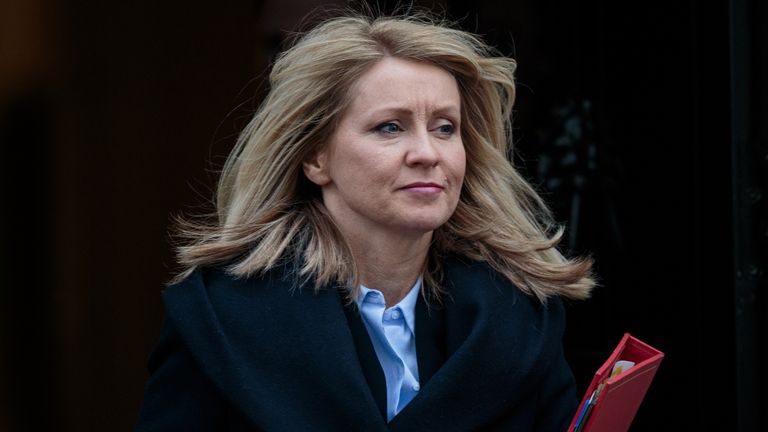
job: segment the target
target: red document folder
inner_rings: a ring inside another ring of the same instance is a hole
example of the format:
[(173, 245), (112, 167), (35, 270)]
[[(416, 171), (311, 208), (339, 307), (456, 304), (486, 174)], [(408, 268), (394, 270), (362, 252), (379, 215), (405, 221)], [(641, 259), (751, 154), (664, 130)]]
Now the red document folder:
[[(567, 431), (598, 432), (618, 432), (627, 431), (664, 356), (662, 352), (644, 343), (627, 333), (608, 359), (597, 371)], [(619, 359), (634, 362), (634, 366), (615, 376), (610, 376), (614, 366)]]

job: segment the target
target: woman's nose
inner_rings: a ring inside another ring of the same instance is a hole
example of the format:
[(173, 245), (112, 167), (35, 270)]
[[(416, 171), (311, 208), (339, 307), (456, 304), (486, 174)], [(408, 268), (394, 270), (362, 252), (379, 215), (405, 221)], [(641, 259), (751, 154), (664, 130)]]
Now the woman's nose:
[(439, 160), (439, 154), (435, 146), (434, 139), (429, 133), (429, 131), (424, 130), (412, 135), (408, 148), (406, 156), (406, 163), (409, 165), (413, 165), (436, 166)]

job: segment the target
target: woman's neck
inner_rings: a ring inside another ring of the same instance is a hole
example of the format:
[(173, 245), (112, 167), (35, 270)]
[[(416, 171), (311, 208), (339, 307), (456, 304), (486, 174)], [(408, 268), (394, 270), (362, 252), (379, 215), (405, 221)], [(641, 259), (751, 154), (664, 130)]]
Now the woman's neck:
[(424, 270), (432, 235), (432, 231), (416, 237), (387, 235), (376, 238), (369, 237), (362, 239), (348, 238), (362, 284), (369, 288), (381, 291), (385, 298), (386, 306), (390, 307), (396, 304), (406, 296)]

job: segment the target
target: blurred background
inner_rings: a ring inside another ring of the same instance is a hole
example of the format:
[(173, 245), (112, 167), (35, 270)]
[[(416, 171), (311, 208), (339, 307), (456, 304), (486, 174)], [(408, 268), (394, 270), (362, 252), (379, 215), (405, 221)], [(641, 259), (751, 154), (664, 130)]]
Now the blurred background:
[[(631, 430), (635, 431), (719, 430), (766, 431), (766, 372), (766, 265), (768, 261), (768, 33), (768, 5), (760, 0), (658, 1), (444, 0), (417, 4), (446, 14), (519, 61), (519, 90), (515, 124), (516, 164), (541, 191), (567, 229), (562, 248), (574, 254), (592, 254), (602, 283), (590, 301), (570, 303), (566, 350), (581, 392), (625, 331), (667, 353)], [(157, 338), (162, 317), (161, 289), (175, 269), (168, 231), (173, 214), (208, 212), (218, 169), (264, 93), (267, 68), (287, 36), (314, 9), (335, 4), (321, 0), (234, 0), (226, 2), (88, 2), (80, 0), (0, 0), (0, 217), (0, 431), (129, 430), (135, 421), (147, 377), (145, 361)], [(378, 3), (386, 11), (394, 4)]]

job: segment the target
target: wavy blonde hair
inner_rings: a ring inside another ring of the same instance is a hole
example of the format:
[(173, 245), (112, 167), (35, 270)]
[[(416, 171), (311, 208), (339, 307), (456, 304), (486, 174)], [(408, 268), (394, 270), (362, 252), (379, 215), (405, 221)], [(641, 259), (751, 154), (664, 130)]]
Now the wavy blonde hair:
[(351, 251), (323, 204), (318, 187), (305, 179), (301, 163), (325, 144), (349, 103), (348, 90), (374, 64), (387, 56), (437, 65), (455, 76), (461, 95), (462, 134), (467, 160), (464, 183), (457, 209), (448, 222), (434, 232), (425, 269), (426, 285), (439, 297), (443, 255), (456, 254), (487, 263), (526, 293), (544, 301), (553, 294), (576, 299), (586, 298), (594, 284), (590, 274), (592, 262), (589, 258), (565, 259), (556, 248), (564, 230), (555, 226), (543, 200), (512, 166), (511, 114), (515, 96), (515, 61), (499, 54), (475, 36), (425, 15), (404, 17), (377, 17), (349, 16), (327, 20), (296, 40), (293, 46), (278, 57), (269, 77), (271, 90), (257, 112), (241, 134), (224, 167), (219, 181), (216, 205), (218, 219), (210, 224), (180, 220), (179, 233), (187, 241), (177, 249), (179, 262), (185, 269), (175, 280), (182, 279), (197, 267), (225, 264), (230, 273), (239, 277), (257, 274), (289, 261), (297, 264), (296, 273), (304, 279), (313, 279), (316, 288), (336, 284), (350, 287), (350, 299), (357, 293), (358, 275)]

